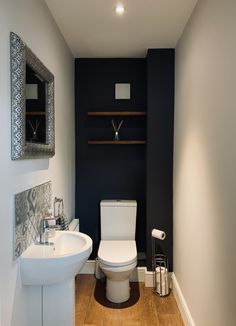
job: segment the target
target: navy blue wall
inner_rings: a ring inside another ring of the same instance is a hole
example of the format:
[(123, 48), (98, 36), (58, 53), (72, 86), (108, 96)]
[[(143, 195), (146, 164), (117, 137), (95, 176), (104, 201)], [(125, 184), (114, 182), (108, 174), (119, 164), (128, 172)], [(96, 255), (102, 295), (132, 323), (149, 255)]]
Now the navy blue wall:
[[(100, 221), (99, 204), (102, 199), (136, 199), (138, 203), (138, 208), (136, 234), (137, 247), (139, 252), (146, 252), (146, 149), (145, 145), (88, 145), (87, 140), (92, 139), (113, 139), (113, 131), (110, 121), (113, 117), (87, 117), (87, 111), (116, 111), (120, 110), (129, 111), (146, 111), (146, 59), (75, 59), (75, 106), (76, 128), (76, 213), (80, 220), (81, 231), (90, 235), (94, 243), (92, 258), (96, 257), (98, 247), (100, 239)], [(116, 120), (125, 119), (120, 132), (121, 139), (146, 139), (146, 117), (123, 117)], [(115, 100), (115, 83), (131, 83), (131, 100)]]
[(166, 231), (167, 236), (164, 241), (158, 241), (159, 245), (159, 252), (166, 254), (169, 259), (171, 271), (172, 269), (173, 241), (173, 164), (173, 136), (174, 114), (174, 49), (155, 49), (148, 51), (147, 58), (147, 197), (147, 214), (146, 218), (147, 232), (147, 254), (148, 268), (151, 269), (151, 246), (150, 235), (153, 228), (161, 229)]
[[(167, 255), (172, 269), (173, 231), (172, 213), (173, 135), (174, 99), (174, 49), (156, 49), (148, 51), (147, 58), (143, 59), (75, 59), (75, 96), (76, 140), (76, 213), (80, 220), (81, 231), (90, 235), (94, 243), (92, 258), (96, 257), (98, 247), (100, 239), (100, 223), (99, 202), (103, 199), (136, 199), (138, 203), (138, 209), (136, 237), (138, 252), (146, 252), (148, 269), (151, 270), (151, 228), (159, 228), (165, 230), (167, 234), (166, 240), (160, 243), (159, 250)], [(125, 118), (120, 134), (122, 139), (147, 139), (147, 145), (88, 145), (87, 140), (92, 139), (113, 139), (113, 132), (110, 121), (112, 117), (87, 117), (87, 111), (147, 111), (147, 118), (141, 117), (133, 117)], [(115, 100), (115, 83), (131, 83), (131, 100)]]

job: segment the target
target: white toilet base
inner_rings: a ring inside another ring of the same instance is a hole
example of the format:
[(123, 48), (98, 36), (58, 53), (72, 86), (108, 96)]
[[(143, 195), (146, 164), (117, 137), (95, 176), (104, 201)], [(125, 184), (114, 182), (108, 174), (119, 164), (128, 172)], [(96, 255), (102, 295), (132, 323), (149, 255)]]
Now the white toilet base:
[(107, 278), (106, 289), (106, 298), (110, 301), (114, 303), (121, 303), (126, 301), (129, 300), (130, 296), (130, 291), (129, 278), (125, 280), (117, 281), (111, 280)]

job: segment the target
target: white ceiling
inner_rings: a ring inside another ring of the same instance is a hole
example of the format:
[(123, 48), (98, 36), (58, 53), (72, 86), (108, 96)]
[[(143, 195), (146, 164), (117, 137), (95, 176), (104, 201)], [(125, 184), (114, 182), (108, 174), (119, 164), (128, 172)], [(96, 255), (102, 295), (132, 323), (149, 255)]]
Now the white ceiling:
[[(45, 0), (54, 18), (68, 45), (75, 57), (144, 57), (148, 48), (174, 48), (181, 35), (184, 28), (195, 6), (197, 0), (114, 0)], [(117, 3), (123, 3), (125, 7), (125, 12), (123, 16), (118, 16), (115, 12), (115, 7)]]

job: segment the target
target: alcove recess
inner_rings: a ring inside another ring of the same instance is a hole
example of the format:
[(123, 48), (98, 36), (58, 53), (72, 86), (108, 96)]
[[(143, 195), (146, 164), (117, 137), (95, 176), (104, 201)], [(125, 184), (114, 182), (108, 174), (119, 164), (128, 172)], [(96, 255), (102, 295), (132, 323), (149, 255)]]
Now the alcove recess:
[[(152, 228), (159, 228), (165, 231), (167, 235), (166, 240), (160, 242), (160, 252), (168, 256), (170, 271), (172, 270), (173, 232), (172, 208), (173, 198), (173, 182), (172, 178), (173, 164), (173, 132), (174, 110), (174, 49), (150, 49), (146, 58), (76, 58), (75, 63), (75, 98), (76, 142), (76, 215), (80, 217), (81, 232), (87, 233), (93, 240), (93, 251), (90, 259), (96, 259), (101, 236), (100, 231), (100, 201), (104, 199), (113, 199), (120, 198), (129, 200), (133, 199), (137, 200), (136, 241), (139, 260), (151, 271), (152, 265), (152, 242), (151, 234)], [(115, 98), (115, 83), (130, 83), (130, 100)], [(113, 118), (118, 124), (121, 120), (125, 120), (119, 132), (120, 142), (113, 140), (114, 132), (111, 123)], [(146, 145), (133, 145), (125, 146), (123, 142), (136, 140), (145, 141)], [(106, 142), (106, 147), (99, 144), (90, 144), (89, 141)]]
[[(136, 117), (140, 118), (145, 118), (146, 116), (146, 112), (144, 111), (89, 111), (88, 113), (88, 117), (98, 117), (103, 118), (101, 117), (112, 118), (121, 118), (125, 121), (130, 120), (130, 118), (136, 118)], [(143, 145), (147, 143), (144, 139), (122, 139), (118, 140), (106, 139), (94, 139), (92, 140), (88, 140), (88, 144), (91, 145)], [(125, 128), (129, 128), (129, 124), (128, 126), (124, 127)], [(126, 118), (128, 117), (129, 119)]]

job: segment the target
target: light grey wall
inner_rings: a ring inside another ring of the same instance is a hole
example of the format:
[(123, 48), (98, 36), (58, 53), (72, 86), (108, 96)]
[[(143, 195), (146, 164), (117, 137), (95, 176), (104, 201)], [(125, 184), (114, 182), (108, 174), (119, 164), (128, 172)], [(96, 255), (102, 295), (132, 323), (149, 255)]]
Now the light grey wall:
[(236, 273), (235, 235), (236, 229), (236, 143), (236, 39), (235, 35), (236, 27), (236, 0), (199, 0), (192, 16), (177, 46), (176, 53), (176, 82), (174, 164), (174, 272), (190, 311), (196, 326), (230, 326), (236, 324), (236, 311), (235, 307), (236, 297), (235, 277)]
[[(28, 325), (30, 310), (26, 303), (27, 293), (26, 289), (22, 287), (19, 272), (19, 261), (13, 261), (13, 233), (14, 211), (14, 194), (22, 191), (52, 179), (52, 195), (65, 198), (65, 211), (69, 217), (74, 217), (74, 128), (74, 65), (73, 58), (55, 24), (43, 0), (0, 0), (0, 38), (1, 42), (0, 53), (1, 68), (0, 73), (0, 113), (1, 117), (0, 138), (0, 146), (1, 150), (0, 161), (0, 267), (0, 324), (6, 326), (24, 326)], [(17, 33), (55, 76), (55, 105), (56, 127), (56, 155), (52, 159), (11, 161), (11, 120), (10, 97), (10, 70), (9, 37), (10, 31)], [(38, 325), (35, 320), (34, 326)]]

